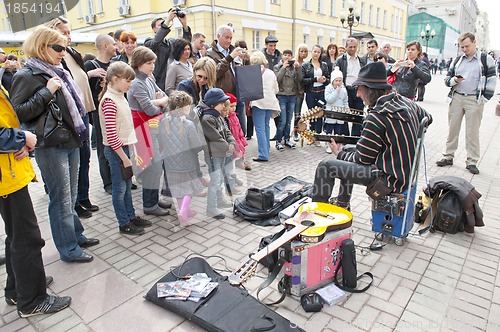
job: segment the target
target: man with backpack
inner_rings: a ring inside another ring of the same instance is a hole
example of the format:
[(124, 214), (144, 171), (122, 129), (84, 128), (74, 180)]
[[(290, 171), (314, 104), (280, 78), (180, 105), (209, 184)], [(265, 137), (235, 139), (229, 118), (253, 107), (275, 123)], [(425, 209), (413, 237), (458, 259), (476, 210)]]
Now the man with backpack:
[(458, 147), (458, 142), (462, 120), (465, 115), (466, 145), (467, 156), (466, 163), (466, 169), (473, 174), (480, 174), (477, 165), (480, 155), (479, 131), (485, 102), (489, 100), (494, 94), (496, 82), (495, 63), (493, 58), (477, 49), (475, 35), (469, 32), (459, 35), (458, 42), (463, 53), (454, 60), (450, 66), (444, 83), (451, 88), (448, 96), (450, 101), (448, 115), (449, 131), (443, 158), (436, 162), (438, 167), (453, 165), (454, 154)]

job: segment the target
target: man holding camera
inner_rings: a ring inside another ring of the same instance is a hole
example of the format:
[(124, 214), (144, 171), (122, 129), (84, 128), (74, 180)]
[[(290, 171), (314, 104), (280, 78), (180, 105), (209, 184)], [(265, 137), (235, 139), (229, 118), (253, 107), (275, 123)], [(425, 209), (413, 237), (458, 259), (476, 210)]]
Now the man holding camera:
[[(291, 50), (288, 49), (283, 51), (282, 60), (273, 68), (276, 75), (279, 87), (279, 91), (277, 95), (281, 111), (277, 128), (276, 137), (276, 149), (280, 151), (284, 150), (286, 146), (290, 148), (295, 148), (295, 143), (290, 140), (291, 123), (294, 113), (297, 92), (302, 79), (302, 72), (301, 67), (297, 61), (293, 60), (293, 54)], [(282, 141), (284, 137), (284, 146)]]
[(157, 56), (153, 73), (157, 85), (165, 92), (165, 82), (170, 56), (171, 58), (171, 46), (174, 40), (174, 38), (167, 39), (166, 36), (170, 33), (173, 23), (174, 18), (178, 18), (183, 28), (183, 38), (190, 42), (192, 39), (191, 29), (187, 24), (186, 14), (178, 8), (173, 8), (169, 10), (169, 13), (167, 19), (157, 18), (152, 21), (151, 26), (155, 34), (155, 38), (146, 38), (144, 45), (152, 50)]

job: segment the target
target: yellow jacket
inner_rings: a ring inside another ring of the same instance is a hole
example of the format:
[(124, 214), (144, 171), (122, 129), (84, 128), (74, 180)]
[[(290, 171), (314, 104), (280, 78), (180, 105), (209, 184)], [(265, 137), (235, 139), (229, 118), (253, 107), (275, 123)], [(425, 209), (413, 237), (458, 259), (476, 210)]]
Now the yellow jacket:
[[(16, 161), (13, 153), (2, 153), (0, 148), (0, 196), (11, 194), (23, 188), (36, 178), (31, 162), (28, 157), (25, 158), (19, 161)], [(0, 92), (0, 128), (21, 128), (18, 119), (10, 102), (4, 93)]]

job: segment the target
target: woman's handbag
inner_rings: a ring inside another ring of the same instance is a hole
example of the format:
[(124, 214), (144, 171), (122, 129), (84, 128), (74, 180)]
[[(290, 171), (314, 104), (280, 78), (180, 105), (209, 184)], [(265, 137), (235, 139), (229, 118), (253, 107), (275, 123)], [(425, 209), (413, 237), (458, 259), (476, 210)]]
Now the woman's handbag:
[(58, 146), (70, 140), (71, 134), (69, 130), (63, 127), (62, 114), (61, 110), (57, 104), (53, 101), (51, 101), (48, 106), (48, 111), (46, 115), (43, 131), (43, 145), (45, 148)]
[(274, 203), (274, 194), (272, 190), (261, 189), (257, 188), (248, 188), (247, 193), (245, 198), (249, 206), (262, 210), (267, 210), (273, 207)]

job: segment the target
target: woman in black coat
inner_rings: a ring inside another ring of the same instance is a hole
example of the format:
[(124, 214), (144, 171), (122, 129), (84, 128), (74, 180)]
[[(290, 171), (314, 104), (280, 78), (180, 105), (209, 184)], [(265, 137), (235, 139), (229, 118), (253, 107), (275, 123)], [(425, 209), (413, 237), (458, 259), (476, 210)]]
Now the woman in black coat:
[(413, 100), (415, 98), (417, 86), (421, 79), (426, 84), (431, 81), (431, 76), (427, 64), (420, 59), (423, 57), (421, 45), (418, 41), (411, 41), (406, 45), (407, 52), (407, 56), (406, 60), (397, 62), (391, 67), (390, 71), (396, 72), (396, 76), (393, 87), (397, 92), (406, 97)]
[[(49, 218), (53, 239), (62, 261), (71, 262), (89, 262), (93, 260), (93, 256), (83, 251), (80, 245), (85, 246), (90, 242), (83, 234), (84, 228), (74, 209), (77, 196), (77, 192), (79, 161), (79, 149), (82, 139), (86, 134), (86, 128), (82, 118), (85, 113), (85, 107), (82, 100), (80, 91), (70, 74), (61, 65), (61, 61), (66, 54), (67, 39), (58, 31), (42, 25), (28, 37), (23, 46), (25, 53), (29, 57), (25, 67), (19, 70), (13, 79), (10, 97), (14, 108), (22, 125), (26, 129), (36, 133), (38, 141), (35, 152), (35, 158), (47, 187), (49, 198)], [(52, 103), (58, 106), (62, 115), (62, 127), (67, 130), (66, 138), (53, 142), (49, 141), (44, 130), (45, 119), (51, 108), (56, 107)]]
[[(324, 92), (326, 87), (330, 81), (330, 73), (327, 65), (325, 62), (319, 61), (322, 53), (322, 49), (320, 45), (315, 45), (311, 50), (312, 57), (309, 62), (305, 62), (302, 66), (302, 71), (303, 75), (302, 80), (302, 84), (304, 85), (306, 94), (305, 98), (308, 109), (309, 109), (326, 104)], [(311, 122), (311, 129), (317, 133), (321, 133), (323, 129), (323, 118)], [(317, 146), (320, 146), (320, 142), (317, 142)]]

